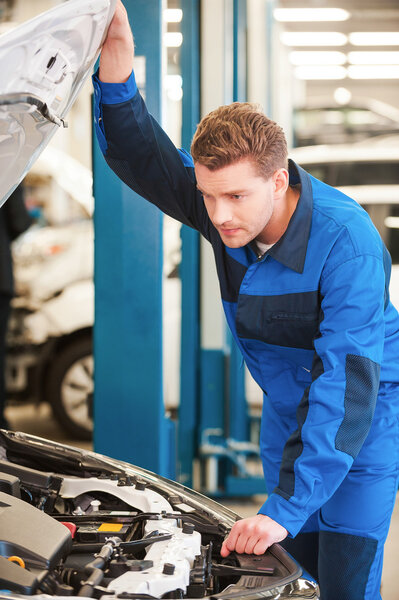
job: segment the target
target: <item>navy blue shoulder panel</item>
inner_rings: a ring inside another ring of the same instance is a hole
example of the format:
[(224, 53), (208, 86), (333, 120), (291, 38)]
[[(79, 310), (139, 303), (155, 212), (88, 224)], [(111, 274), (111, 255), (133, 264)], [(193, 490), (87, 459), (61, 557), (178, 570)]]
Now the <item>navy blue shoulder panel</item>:
[(210, 234), (210, 240), (213, 247), (222, 300), (228, 302), (237, 302), (242, 281), (247, 271), (247, 267), (233, 258), (226, 250), (226, 248), (222, 242), (219, 234), (216, 229), (212, 226)]

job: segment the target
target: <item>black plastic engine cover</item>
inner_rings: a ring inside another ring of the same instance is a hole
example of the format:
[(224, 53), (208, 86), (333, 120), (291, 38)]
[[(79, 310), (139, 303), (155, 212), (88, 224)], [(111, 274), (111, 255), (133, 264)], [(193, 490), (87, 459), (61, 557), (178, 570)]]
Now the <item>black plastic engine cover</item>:
[(10, 495), (0, 492), (0, 554), (4, 556), (17, 555), (25, 561), (27, 567), (46, 569), (52, 568), (71, 550), (72, 540), (69, 530), (63, 525), (45, 513), (21, 500)]
[(5, 558), (0, 556), (0, 588), (6, 590), (23, 594), (32, 595), (36, 590), (38, 585), (38, 581), (35, 575), (29, 571), (14, 563), (9, 561)]

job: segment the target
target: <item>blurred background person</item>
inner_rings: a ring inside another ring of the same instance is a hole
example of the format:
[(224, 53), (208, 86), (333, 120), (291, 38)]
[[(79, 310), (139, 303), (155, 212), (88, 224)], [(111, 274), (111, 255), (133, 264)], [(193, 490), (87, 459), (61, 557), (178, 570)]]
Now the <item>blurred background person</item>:
[(31, 223), (31, 218), (25, 206), (23, 195), (23, 189), (21, 184), (13, 193), (5, 204), (0, 209), (0, 428), (9, 428), (9, 425), (4, 416), (5, 400), (6, 402), (5, 377), (6, 337), (8, 320), (10, 312), (10, 305), (14, 292), (13, 267), (12, 263), (11, 242), (27, 229)]

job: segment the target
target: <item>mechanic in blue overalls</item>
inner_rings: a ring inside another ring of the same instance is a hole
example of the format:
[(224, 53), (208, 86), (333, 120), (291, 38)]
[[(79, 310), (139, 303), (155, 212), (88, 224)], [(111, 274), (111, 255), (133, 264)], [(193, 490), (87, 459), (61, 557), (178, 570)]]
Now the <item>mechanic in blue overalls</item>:
[(119, 2), (101, 56), (99, 73), (93, 78), (96, 102), (95, 121), (98, 140), (108, 164), (125, 183), (169, 215), (200, 231), (213, 247), (227, 321), (255, 380), (265, 392), (260, 445), (269, 496), (257, 515), (236, 522), (220, 551), (226, 557), (230, 552), (262, 554), (272, 544), (280, 541), (319, 582), (323, 600), (377, 600), (380, 596), (383, 550), (398, 486), (399, 414), (399, 315), (389, 300), (390, 257), (366, 212), (356, 202), (314, 178), (288, 159), (283, 130), (252, 105), (236, 103), (213, 111), (200, 122), (191, 147), (191, 155), (177, 149), (147, 111), (132, 74), (133, 42), (124, 7)]

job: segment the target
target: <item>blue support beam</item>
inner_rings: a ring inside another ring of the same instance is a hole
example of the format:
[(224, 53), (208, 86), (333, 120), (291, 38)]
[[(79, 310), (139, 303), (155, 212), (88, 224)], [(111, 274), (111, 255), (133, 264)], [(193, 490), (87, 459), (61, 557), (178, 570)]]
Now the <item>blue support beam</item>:
[[(181, 230), (182, 248), (182, 259), (180, 267), (180, 274), (182, 285), (181, 361), (180, 370), (180, 400), (178, 430), (178, 473), (179, 481), (192, 487), (192, 468), (199, 441), (197, 434), (199, 390), (199, 349), (200, 345), (199, 328), (199, 233), (184, 225)], [(191, 141), (200, 117), (200, 80), (199, 29), (200, 11), (199, 0), (181, 0), (181, 7), (183, 11), (182, 29), (183, 41), (181, 52), (181, 70), (183, 85), (182, 116), (182, 145), (186, 150), (190, 149)]]
[(233, 11), (234, 11), (233, 20), (234, 35), (233, 44), (234, 61), (233, 70), (233, 101), (244, 102), (247, 100), (247, 0), (234, 0)]
[[(241, 353), (230, 333), (228, 339), (228, 346), (230, 351), (229, 364), (229, 390), (228, 413), (228, 436), (236, 440), (243, 441), (249, 438), (249, 421), (248, 408), (245, 393), (245, 372)], [(234, 101), (247, 102), (247, 0), (234, 0), (233, 41), (234, 54), (233, 58), (234, 88), (233, 93)]]
[[(168, 477), (175, 477), (175, 449), (173, 424), (165, 418), (162, 377), (162, 215), (159, 210), (142, 199), (119, 180), (107, 166), (96, 143), (93, 144), (93, 156), (95, 211), (95, 314), (94, 347), (95, 363), (94, 428), (94, 446), (96, 451), (129, 461)], [(125, 4), (135, 36), (136, 56), (144, 56), (146, 73), (145, 90), (148, 108), (157, 120), (161, 120), (162, 0), (125, 0)]]

